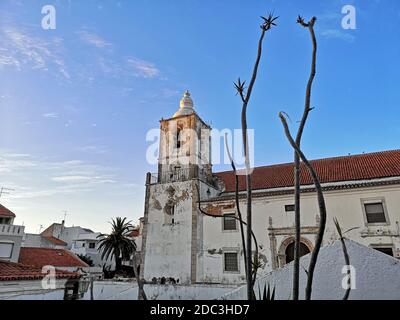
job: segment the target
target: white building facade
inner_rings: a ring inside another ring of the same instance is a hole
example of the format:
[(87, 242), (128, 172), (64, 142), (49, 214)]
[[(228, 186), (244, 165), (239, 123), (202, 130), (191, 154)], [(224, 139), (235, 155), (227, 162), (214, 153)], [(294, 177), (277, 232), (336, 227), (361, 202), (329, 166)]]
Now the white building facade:
[(5, 207), (0, 204), (0, 260), (3, 260), (13, 262), (17, 262), (18, 260), (20, 250), (22, 243), (23, 238), (25, 234), (24, 230), (25, 228), (24, 226), (14, 225), (15, 214)]
[[(184, 284), (204, 283), (237, 284), (245, 282), (243, 255), (239, 225), (232, 215), (237, 216), (235, 201), (235, 176), (233, 172), (212, 173), (210, 158), (210, 142), (211, 128), (194, 112), (193, 103), (187, 91), (181, 101), (180, 109), (172, 118), (160, 121), (161, 135), (158, 174), (147, 174), (142, 245), (142, 277), (149, 282), (165, 278)], [(338, 238), (333, 222), (335, 216), (344, 230), (353, 229), (345, 235), (351, 239), (400, 259), (400, 150), (316, 160), (312, 162), (320, 178), (324, 191), (328, 216), (323, 245), (329, 244)], [(260, 268), (259, 275), (281, 267), (293, 259), (294, 231), (293, 163), (255, 168), (253, 174), (253, 228), (258, 244)], [(301, 224), (302, 230), (301, 253), (305, 254), (313, 250), (319, 222), (319, 214), (316, 195), (311, 178), (306, 169), (302, 166)], [(246, 216), (245, 181), (243, 176), (239, 178), (240, 210)], [(202, 214), (198, 207), (200, 201), (202, 209), (209, 215)], [(184, 129), (189, 129), (190, 134), (183, 134)]]

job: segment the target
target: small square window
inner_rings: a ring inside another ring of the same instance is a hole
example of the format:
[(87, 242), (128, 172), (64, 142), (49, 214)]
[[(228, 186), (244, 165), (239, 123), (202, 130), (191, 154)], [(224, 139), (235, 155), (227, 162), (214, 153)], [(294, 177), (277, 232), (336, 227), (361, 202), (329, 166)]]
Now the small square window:
[(383, 204), (382, 202), (375, 202), (373, 203), (364, 203), (365, 212), (367, 221), (367, 223), (386, 223), (386, 219)]
[(223, 219), (223, 230), (226, 231), (233, 230), (237, 230), (236, 223), (235, 214), (233, 213), (231, 214), (224, 214)]
[(12, 256), (14, 245), (13, 243), (0, 243), (0, 259), (8, 259), (12, 257)]
[(239, 271), (238, 258), (238, 254), (236, 253), (230, 252), (228, 253), (224, 253), (224, 271), (229, 272), (237, 272)]
[(285, 205), (285, 212), (294, 212), (295, 210), (295, 205), (291, 204), (289, 205)]
[(90, 244), (89, 242), (89, 248), (91, 249), (95, 249), (96, 243), (95, 242), (91, 242)]

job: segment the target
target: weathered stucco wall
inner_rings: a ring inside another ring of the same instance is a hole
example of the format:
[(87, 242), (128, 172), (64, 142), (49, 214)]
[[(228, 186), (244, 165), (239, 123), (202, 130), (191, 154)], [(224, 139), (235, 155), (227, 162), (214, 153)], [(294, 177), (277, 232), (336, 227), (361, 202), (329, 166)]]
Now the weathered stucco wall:
[[(179, 283), (190, 283), (191, 260), (192, 200), (192, 181), (185, 182), (170, 183), (151, 185), (150, 188), (149, 211), (147, 229), (147, 235), (145, 255), (145, 264), (144, 277), (147, 281), (151, 281), (153, 277), (157, 278), (166, 277), (171, 277), (179, 281)], [(173, 200), (175, 206), (174, 213), (174, 224), (167, 223), (168, 215), (168, 203)]]

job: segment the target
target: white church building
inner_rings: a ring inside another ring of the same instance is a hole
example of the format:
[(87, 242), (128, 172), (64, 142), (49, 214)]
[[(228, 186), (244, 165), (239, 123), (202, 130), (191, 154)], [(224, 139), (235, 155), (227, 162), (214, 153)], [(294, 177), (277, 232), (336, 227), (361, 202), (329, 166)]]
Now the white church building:
[[(231, 217), (238, 214), (235, 207), (235, 174), (231, 171), (213, 173), (210, 159), (211, 147), (211, 127), (204, 122), (195, 111), (190, 95), (187, 91), (181, 101), (179, 110), (171, 118), (160, 121), (160, 141), (158, 174), (147, 173), (146, 183), (145, 206), (142, 234), (142, 249), (141, 274), (146, 281), (150, 282), (164, 278), (183, 284), (207, 283), (236, 284), (245, 282), (243, 255), (239, 224)], [(312, 161), (323, 186), (328, 216), (323, 245), (329, 244), (338, 238), (332, 218), (337, 218), (343, 230), (353, 229), (345, 235), (350, 239), (400, 259), (400, 150), (380, 152), (322, 159)], [(259, 245), (259, 259), (262, 265), (258, 272), (260, 276), (293, 260), (294, 228), (293, 162), (253, 168), (253, 229)], [(316, 193), (310, 176), (306, 168), (302, 166), (301, 175), (302, 192), (301, 199), (301, 232), (302, 236), (301, 253), (306, 254), (313, 249), (318, 228), (319, 216)], [(245, 187), (245, 176), (240, 176), (239, 182), (241, 212), (245, 215), (246, 210)], [(205, 216), (197, 209), (199, 200), (204, 211), (216, 217)]]

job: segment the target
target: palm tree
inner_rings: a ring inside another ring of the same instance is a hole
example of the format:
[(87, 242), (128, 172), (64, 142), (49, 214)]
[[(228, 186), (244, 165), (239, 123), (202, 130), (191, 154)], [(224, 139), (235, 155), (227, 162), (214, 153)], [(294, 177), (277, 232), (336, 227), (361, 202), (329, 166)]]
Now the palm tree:
[(136, 251), (136, 244), (133, 240), (128, 237), (133, 228), (133, 226), (130, 221), (126, 221), (126, 218), (117, 217), (116, 219), (112, 219), (111, 225), (112, 227), (112, 232), (108, 235), (101, 234), (97, 237), (100, 238), (98, 250), (102, 252), (101, 258), (108, 260), (110, 257), (115, 259), (116, 267), (115, 271), (117, 272), (121, 270), (122, 260), (126, 260), (130, 259), (131, 255)]
[(112, 224), (112, 230), (111, 234), (107, 235), (102, 234), (97, 237), (100, 238), (98, 250), (102, 251), (101, 258), (108, 260), (110, 256), (115, 259), (116, 265), (116, 273), (121, 270), (122, 260), (130, 260), (132, 256), (134, 274), (139, 287), (138, 294), (139, 301), (140, 299), (147, 300), (146, 293), (145, 295), (142, 279), (140, 279), (139, 271), (136, 260), (136, 252), (137, 246), (134, 240), (130, 238), (130, 234), (133, 228), (131, 221), (126, 221), (126, 218), (117, 217), (116, 219), (112, 219), (111, 226)]
[(93, 259), (89, 256), (88, 255), (78, 254), (77, 256), (90, 267), (93, 267), (94, 265)]

